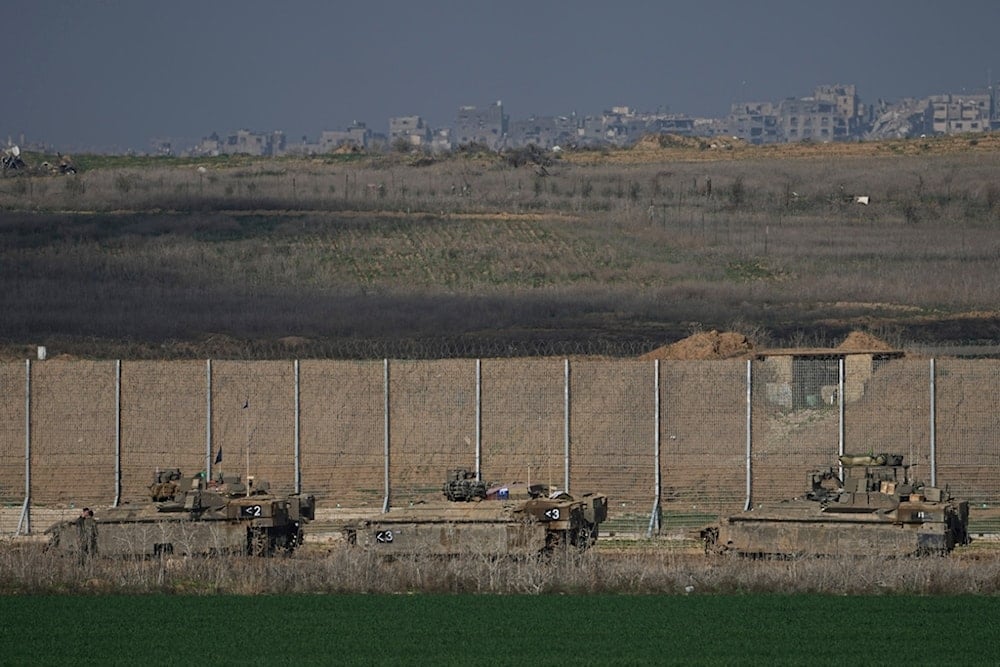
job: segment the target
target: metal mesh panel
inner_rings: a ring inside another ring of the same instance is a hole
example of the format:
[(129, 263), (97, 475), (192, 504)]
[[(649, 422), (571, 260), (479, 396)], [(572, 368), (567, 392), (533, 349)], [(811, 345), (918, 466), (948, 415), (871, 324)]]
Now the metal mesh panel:
[(562, 488), (564, 484), (564, 361), (551, 359), (535, 360), (484, 360), (481, 365), (482, 401), (482, 473), (485, 481), (506, 483), (521, 482), (528, 484), (543, 483)]
[(293, 492), (295, 482), (294, 451), (294, 366), (289, 361), (216, 361), (212, 367), (212, 417), (213, 445), (216, 455), (221, 447), (223, 453), (222, 460), (213, 472), (222, 471), (226, 474), (253, 475), (270, 483), (272, 492), (283, 494)]
[(666, 361), (661, 363), (661, 482), (663, 502), (663, 526), (669, 526), (673, 521), (692, 522), (739, 509), (745, 501), (746, 401), (746, 365), (742, 360), (724, 361)]
[(26, 366), (25, 362), (0, 364), (0, 498), (6, 505), (24, 501), (25, 493), (24, 475), (25, 471), (25, 412)]
[(851, 355), (845, 361), (845, 452), (849, 454), (888, 453), (902, 454), (915, 478), (926, 482), (930, 482), (930, 423), (929, 362), (924, 360), (901, 360), (881, 361), (868, 355)]
[(321, 361), (305, 361), (300, 363), (300, 427), (302, 490), (314, 494), (328, 505), (339, 506), (381, 508), (384, 491), (384, 389), (383, 362)]
[(50, 360), (31, 364), (32, 420), (32, 500), (38, 503), (110, 504), (114, 499), (115, 411), (116, 364), (112, 361), (69, 361)]
[(809, 489), (807, 475), (812, 470), (836, 466), (839, 446), (839, 404), (837, 393), (840, 371), (838, 358), (812, 356), (805, 358), (781, 355), (755, 362), (752, 367), (752, 502), (771, 501), (799, 496)]
[(655, 495), (654, 446), (654, 366), (652, 362), (625, 361), (609, 362), (582, 361), (571, 364), (571, 493), (577, 494), (591, 491), (606, 493), (609, 498), (609, 519), (615, 527), (632, 532), (646, 529)]
[(121, 434), (122, 502), (141, 502), (149, 500), (148, 488), (157, 469), (179, 468), (187, 477), (203, 471), (206, 464), (207, 362), (190, 361), (178, 362), (135, 361), (121, 363)]
[(943, 360), (936, 362), (936, 433), (937, 485), (947, 487), (958, 497), (968, 499), (975, 507), (996, 503), (1000, 498), (1000, 477), (997, 473), (1000, 462), (1000, 412), (996, 397), (1000, 394), (1000, 360)]
[[(739, 361), (662, 361), (660, 366), (662, 523), (667, 529), (738, 510), (745, 502), (746, 364)], [(653, 363), (622, 361), (573, 361), (570, 366), (571, 492), (607, 492), (612, 502), (612, 519), (630, 530), (643, 529), (652, 505), (654, 441)], [(32, 364), (32, 499), (39, 504), (109, 504), (115, 495), (115, 362), (49, 360)], [(300, 364), (300, 420), (302, 488), (328, 502), (350, 507), (380, 507), (384, 491), (384, 366), (382, 362), (311, 361)], [(476, 410), (476, 362), (472, 360), (390, 361), (390, 466), (394, 505), (439, 496), (446, 469), (475, 464)], [(753, 500), (771, 500), (802, 494), (808, 470), (834, 465), (839, 433), (835, 359), (814, 358), (755, 362), (752, 368)], [(565, 361), (557, 359), (492, 359), (481, 362), (482, 471), (486, 481), (564, 484)], [(206, 362), (123, 362), (121, 369), (122, 500), (141, 501), (155, 467), (178, 467), (192, 475), (206, 466)], [(251, 472), (269, 480), (279, 494), (294, 490), (294, 365), (290, 362), (212, 362), (212, 455), (223, 450), (222, 470), (244, 474), (249, 451)], [(931, 369), (929, 360), (890, 360), (854, 353), (845, 360), (845, 450), (850, 453), (904, 453), (917, 478), (930, 482)], [(980, 507), (1000, 500), (996, 468), (1000, 458), (1000, 412), (996, 408), (1000, 362), (991, 360), (945, 360), (936, 362), (935, 423), (937, 482)], [(0, 364), (0, 495), (15, 513), (24, 495), (25, 364)]]
[(475, 362), (471, 360), (444, 360), (435, 362), (417, 361), (393, 361), (390, 365), (390, 475), (393, 506), (419, 500), (440, 500), (447, 469), (462, 466), (473, 468), (475, 453)]

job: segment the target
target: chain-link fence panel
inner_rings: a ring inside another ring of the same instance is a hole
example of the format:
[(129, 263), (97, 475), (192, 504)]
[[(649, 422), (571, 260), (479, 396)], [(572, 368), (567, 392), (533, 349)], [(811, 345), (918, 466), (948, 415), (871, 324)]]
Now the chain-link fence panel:
[[(194, 475), (211, 462), (212, 470), (267, 479), (278, 494), (295, 489), (295, 418), (298, 399), (301, 487), (330, 506), (381, 508), (384, 492), (386, 423), (389, 429), (389, 466), (393, 505), (439, 498), (447, 469), (475, 466), (477, 433), (481, 440), (481, 467), (485, 481), (565, 484), (566, 400), (569, 396), (570, 492), (606, 492), (612, 501), (612, 519), (631, 532), (645, 527), (655, 494), (655, 364), (635, 361), (571, 361), (568, 370), (564, 359), (488, 359), (477, 364), (476, 360), (388, 361), (388, 423), (385, 400), (385, 361), (310, 361), (301, 363), (297, 394), (293, 361), (123, 362), (119, 386), (116, 362), (50, 360), (30, 363), (31, 498), (39, 505), (111, 504), (120, 480), (122, 501), (141, 502), (155, 468), (176, 467)], [(995, 406), (1000, 361), (895, 359), (875, 354), (846, 355), (842, 393), (836, 355), (774, 356), (751, 365), (752, 501), (767, 501), (802, 495), (808, 471), (834, 465), (839, 441), (839, 402), (843, 393), (845, 450), (849, 453), (902, 453), (920, 481), (931, 482), (931, 441), (935, 442), (936, 483), (973, 502), (974, 510), (1000, 501), (1000, 486), (994, 473), (1000, 460), (1000, 413)], [(661, 526), (691, 526), (740, 509), (746, 500), (746, 361), (668, 361), (659, 366)], [(24, 500), (27, 366), (21, 362), (0, 365), (0, 492), (12, 515)], [(116, 479), (116, 401), (120, 396), (121, 480)], [(211, 386), (211, 444), (208, 439), (209, 382)]]
[(300, 435), (302, 491), (313, 494), (327, 507), (358, 507), (380, 509), (385, 492), (384, 479), (385, 406), (384, 401), (384, 362), (366, 361), (302, 361), (300, 365)]
[(492, 359), (481, 361), (482, 476), (486, 482), (544, 484), (559, 488), (564, 488), (565, 416), (565, 362), (557, 359)]
[(238, 475), (268, 481), (272, 492), (279, 494), (293, 493), (295, 485), (294, 430), (295, 401), (294, 364), (287, 361), (213, 361), (212, 366), (212, 423), (213, 445), (215, 452), (213, 474)]
[(396, 506), (420, 500), (441, 500), (443, 486), (448, 468), (474, 467), (476, 423), (476, 376), (474, 360), (442, 360), (438, 361), (392, 361), (389, 368), (390, 464), (391, 504)]
[(845, 452), (849, 454), (868, 454), (891, 453), (904, 455), (904, 464), (908, 464), (915, 479), (930, 483), (930, 379), (929, 362), (925, 360), (881, 359), (876, 355), (855, 354), (845, 358)]
[(669, 360), (661, 362), (661, 448), (662, 528), (680, 525), (695, 525), (742, 508), (746, 495), (746, 363), (740, 360), (706, 361)]
[(40, 504), (61, 503), (79, 505), (112, 504), (116, 489), (115, 471), (116, 431), (116, 363), (112, 361), (71, 361), (50, 360), (31, 364), (31, 370), (31, 494), (33, 502)]
[(1000, 360), (939, 360), (935, 365), (936, 482), (938, 486), (947, 487), (958, 497), (970, 500), (974, 511), (987, 508), (1000, 502), (1000, 412), (997, 398), (1000, 394)]
[(0, 501), (10, 507), (23, 502), (25, 495), (25, 463), (26, 425), (25, 417), (26, 401), (26, 363), (0, 363)]
[(604, 529), (634, 533), (644, 532), (648, 526), (655, 499), (655, 388), (654, 361), (578, 361), (571, 364), (570, 381), (570, 402), (571, 446), (570, 452), (571, 494), (594, 491), (605, 493), (609, 500), (609, 523)]
[(150, 502), (149, 487), (157, 470), (177, 468), (186, 476), (192, 476), (206, 469), (207, 431), (208, 363), (203, 361), (134, 361), (121, 364), (121, 502)]
[(813, 470), (836, 467), (838, 463), (840, 416), (838, 394), (840, 367), (840, 358), (815, 355), (800, 357), (789, 355), (773, 355), (752, 363), (752, 414), (751, 431), (752, 453), (752, 502), (765, 502), (802, 496), (809, 488), (808, 473)]

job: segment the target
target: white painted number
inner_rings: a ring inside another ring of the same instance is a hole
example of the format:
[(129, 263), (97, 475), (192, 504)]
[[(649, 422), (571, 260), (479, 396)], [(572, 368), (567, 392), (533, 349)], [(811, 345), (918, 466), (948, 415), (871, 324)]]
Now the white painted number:
[(376, 538), (377, 542), (382, 543), (391, 543), (393, 540), (393, 532), (390, 530), (383, 531), (376, 531)]
[(552, 520), (559, 520), (560, 516), (560, 512), (559, 508), (553, 508), (546, 511), (545, 514), (546, 517)]
[(247, 517), (262, 517), (262, 509), (260, 505), (254, 505), (252, 506), (247, 506), (243, 508), (243, 515)]

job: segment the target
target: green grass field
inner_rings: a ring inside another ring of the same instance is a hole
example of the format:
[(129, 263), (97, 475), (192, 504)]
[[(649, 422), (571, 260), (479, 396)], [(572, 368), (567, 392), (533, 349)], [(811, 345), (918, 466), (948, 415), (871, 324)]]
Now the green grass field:
[(376, 596), (356, 595), (221, 597), (157, 596), (9, 596), (0, 598), (0, 663), (5, 664), (352, 664), (487, 664), (491, 665), (624, 664), (995, 664), (1000, 646), (1000, 597), (830, 596), (694, 596), (450, 596), (422, 595)]

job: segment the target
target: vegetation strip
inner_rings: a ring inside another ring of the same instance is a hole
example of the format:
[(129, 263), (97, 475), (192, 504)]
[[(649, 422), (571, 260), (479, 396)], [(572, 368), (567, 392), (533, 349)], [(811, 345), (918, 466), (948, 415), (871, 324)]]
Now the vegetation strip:
[[(985, 664), (996, 655), (998, 597), (844, 597), (811, 595), (789, 596), (449, 596), (427, 595), (383, 596), (338, 595), (334, 596), (217, 596), (0, 597), (0, 609), (6, 622), (0, 628), (6, 664), (150, 664), (183, 651), (246, 664), (464, 664), (471, 654), (487, 656), (492, 664), (558, 664), (571, 654), (574, 664), (768, 664), (934, 663)], [(272, 634), (262, 631), (267, 627), (283, 630)]]

